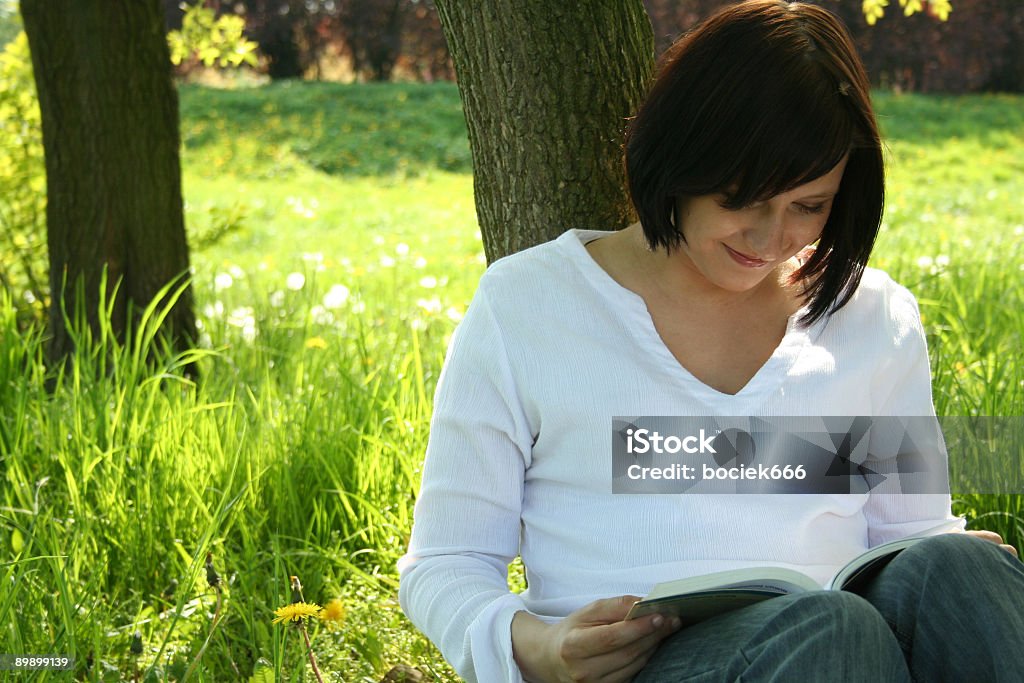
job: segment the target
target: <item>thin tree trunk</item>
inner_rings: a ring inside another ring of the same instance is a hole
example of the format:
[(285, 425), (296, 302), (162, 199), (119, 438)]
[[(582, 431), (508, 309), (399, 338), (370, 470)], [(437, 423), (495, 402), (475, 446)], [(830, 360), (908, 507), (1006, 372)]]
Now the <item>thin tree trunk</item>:
[(635, 219), (625, 188), (621, 149), (626, 120), (638, 106), (653, 68), (653, 33), (641, 0), (596, 0), (584, 3), (566, 3), (547, 0), (437, 0), (437, 6), (457, 72), (473, 156), (476, 207), (488, 261), (556, 237), (569, 228), (619, 229)]
[[(180, 176), (178, 100), (172, 79), (161, 0), (22, 0), (21, 9), (31, 50), (40, 105), (47, 177), (47, 228), (53, 303), (50, 310), (51, 360), (63, 358), (73, 346), (63, 321), (62, 302), (72, 320), (81, 315), (97, 330), (101, 275), (106, 267), (109, 293), (120, 282), (112, 320), (114, 331), (121, 336), (129, 321), (129, 301), (136, 311), (148, 304), (163, 286), (188, 273), (189, 263), (184, 227)], [(191, 291), (187, 289), (164, 324), (172, 339), (180, 343), (196, 337)], [(81, 278), (85, 308), (77, 311), (75, 288)]]

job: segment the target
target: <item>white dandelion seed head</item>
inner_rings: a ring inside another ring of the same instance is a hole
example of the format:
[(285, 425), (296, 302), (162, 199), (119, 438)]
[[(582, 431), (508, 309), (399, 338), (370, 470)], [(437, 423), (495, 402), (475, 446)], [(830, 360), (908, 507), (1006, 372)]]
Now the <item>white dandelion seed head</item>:
[(295, 291), (301, 290), (304, 287), (306, 279), (303, 273), (293, 272), (286, 277), (286, 285), (288, 289)]
[(350, 295), (350, 291), (346, 286), (339, 284), (334, 284), (325, 295), (323, 299), (323, 305), (329, 309), (337, 309), (345, 305)]
[(234, 308), (227, 318), (226, 322), (230, 325), (241, 329), (242, 337), (245, 342), (250, 343), (256, 339), (257, 334), (255, 317), (253, 308), (247, 306)]
[(321, 305), (314, 305), (310, 310), (310, 314), (312, 319), (316, 324), (328, 326), (333, 324), (335, 320), (333, 314)]
[(430, 314), (436, 314), (440, 312), (442, 307), (441, 301), (436, 296), (429, 299), (418, 299), (416, 303), (419, 308)]
[(232, 275), (228, 273), (218, 273), (214, 279), (214, 285), (215, 291), (219, 292), (229, 288), (233, 285), (234, 279)]
[(224, 305), (219, 299), (212, 304), (206, 304), (203, 308), (203, 315), (208, 319), (216, 319), (222, 317), (224, 313)]
[(230, 325), (237, 327), (243, 327), (250, 323), (255, 324), (254, 313), (253, 307), (244, 306), (242, 307), (237, 307), (231, 311), (227, 318), (226, 322)]

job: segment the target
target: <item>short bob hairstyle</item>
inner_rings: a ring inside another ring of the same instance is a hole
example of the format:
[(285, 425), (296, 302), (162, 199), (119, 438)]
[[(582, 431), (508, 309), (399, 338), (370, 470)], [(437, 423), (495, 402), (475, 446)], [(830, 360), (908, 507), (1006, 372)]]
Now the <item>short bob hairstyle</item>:
[(809, 307), (800, 322), (806, 326), (846, 305), (857, 288), (880, 225), (884, 200), (884, 172), (880, 139), (870, 99), (868, 77), (845, 28), (839, 20), (821, 6), (778, 0), (752, 0), (723, 8), (680, 39), (663, 55), (652, 89), (626, 131), (625, 161), (630, 193), (650, 248), (672, 250), (685, 240), (673, 219), (679, 198), (717, 194), (725, 195), (724, 207), (736, 209), (775, 196), (824, 175), (849, 153), (839, 190), (813, 256), (794, 273), (792, 281), (802, 283)]

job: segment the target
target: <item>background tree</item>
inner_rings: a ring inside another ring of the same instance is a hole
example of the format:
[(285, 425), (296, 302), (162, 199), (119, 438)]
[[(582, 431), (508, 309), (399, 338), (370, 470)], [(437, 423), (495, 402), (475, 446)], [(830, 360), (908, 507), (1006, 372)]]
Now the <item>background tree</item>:
[(626, 118), (636, 110), (653, 67), (653, 33), (641, 0), (604, 0), (587, 3), (552, 3), (547, 0), (483, 0), (471, 4), (455, 0), (436, 0), (458, 77), (473, 157), (476, 208), (488, 261), (553, 238), (570, 228), (614, 229), (626, 226), (634, 217), (625, 189), (621, 149)]
[[(21, 11), (30, 46), (41, 115), (47, 183), (47, 238), (53, 303), (50, 308), (51, 358), (63, 357), (73, 346), (62, 317), (62, 304), (72, 318), (83, 316), (96, 331), (103, 270), (107, 270), (107, 300), (116, 283), (120, 283), (112, 309), (114, 332), (123, 333), (133, 306), (146, 306), (163, 287), (189, 271), (189, 263), (183, 218), (179, 155), (180, 143), (178, 109), (160, 0), (22, 0)], [(177, 341), (196, 336), (191, 293), (187, 288), (164, 322), (170, 338)], [(73, 291), (81, 280), (84, 300), (78, 303)]]
[[(476, 208), (488, 261), (553, 238), (570, 228), (617, 229), (635, 218), (625, 188), (620, 146), (625, 122), (639, 104), (653, 68), (654, 36), (648, 14), (663, 21), (669, 16), (676, 26), (691, 26), (727, 0), (695, 0), (674, 4), (653, 0), (634, 0), (552, 5), (544, 0), (484, 0), (470, 4), (455, 0), (435, 0), (458, 77), (473, 157)], [(924, 11), (945, 21), (950, 9), (949, 0), (898, 0), (906, 15)], [(863, 20), (873, 24), (888, 0), (874, 0), (859, 7)], [(838, 0), (823, 0), (822, 5), (835, 5)], [(674, 39), (659, 30), (659, 38)]]
[(208, 68), (215, 65), (222, 68), (239, 66), (244, 63), (254, 67), (258, 64), (256, 54), (257, 44), (244, 37), (245, 20), (239, 16), (231, 14), (217, 15), (215, 10), (197, 3), (193, 5), (182, 5), (184, 12), (180, 29), (171, 30), (168, 36), (171, 62), (178, 67), (179, 74), (186, 76), (194, 69), (201, 65)]
[[(244, 10), (247, 34), (259, 44), (260, 51), (267, 59), (268, 74), (272, 79), (301, 78), (312, 67), (316, 66), (316, 58), (323, 45), (319, 38), (318, 27), (325, 17), (326, 0), (242, 0), (239, 4)], [(164, 0), (169, 4), (178, 0)]]

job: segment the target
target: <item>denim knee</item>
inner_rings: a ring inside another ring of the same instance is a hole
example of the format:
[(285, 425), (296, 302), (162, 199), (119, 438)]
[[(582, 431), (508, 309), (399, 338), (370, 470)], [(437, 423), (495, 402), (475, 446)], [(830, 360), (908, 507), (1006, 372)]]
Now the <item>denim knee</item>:
[(980, 577), (975, 574), (995, 562), (1004, 562), (1013, 557), (995, 544), (968, 534), (960, 533), (946, 533), (927, 538), (903, 551), (898, 558), (900, 564), (912, 566), (915, 572), (925, 573), (934, 568), (940, 569), (943, 577), (950, 580), (960, 579), (967, 584), (971, 584)]
[(823, 633), (827, 631), (845, 637), (855, 637), (857, 633), (875, 632), (888, 635), (888, 625), (872, 604), (858, 595), (843, 591), (817, 591), (799, 596), (788, 609), (793, 610), (802, 610), (806, 615), (807, 620), (814, 623), (816, 629)]
[(858, 595), (842, 591), (817, 591), (797, 596), (759, 633), (753, 646), (742, 651), (751, 666), (747, 671), (752, 680), (763, 680), (757, 676), (775, 672), (764, 680), (795, 680), (800, 677), (816, 680), (832, 680), (857, 683), (882, 680), (896, 682), (910, 680), (904, 657), (897, 641), (885, 620), (872, 604)]
[(968, 534), (950, 533), (927, 538), (901, 552), (880, 572), (863, 593), (891, 626), (906, 654), (909, 667), (917, 681), (1022, 681), (1020, 661), (1016, 654), (1024, 637), (1024, 564), (995, 544)]

